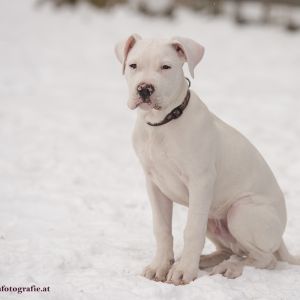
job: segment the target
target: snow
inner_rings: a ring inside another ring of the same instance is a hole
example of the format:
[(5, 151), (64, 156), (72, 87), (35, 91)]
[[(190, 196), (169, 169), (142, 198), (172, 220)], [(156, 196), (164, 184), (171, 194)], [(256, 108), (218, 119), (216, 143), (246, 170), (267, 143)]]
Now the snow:
[[(82, 4), (78, 9), (67, 8), (57, 11), (49, 5), (33, 6), (32, 1), (0, 0), (0, 229), (0, 286), (50, 286), (50, 293), (10, 294), (0, 292), (0, 299), (53, 299), (57, 300), (98, 299), (179, 299), (300, 299), (300, 267), (280, 262), (275, 270), (259, 270), (247, 267), (240, 278), (231, 280), (218, 276), (209, 277), (205, 272), (199, 271), (199, 278), (189, 285), (177, 287), (147, 280), (139, 275), (144, 266), (149, 263), (154, 252), (150, 206), (147, 199), (142, 171), (131, 146), (131, 134), (136, 114), (126, 109), (127, 88), (121, 73), (121, 67), (114, 56), (113, 49), (115, 43), (133, 32), (149, 37), (156, 36), (169, 37), (177, 35), (190, 36), (207, 47), (204, 59), (196, 71), (196, 77), (191, 86), (214, 113), (241, 131), (257, 146), (271, 166), (286, 196), (289, 219), (284, 237), (291, 252), (300, 254), (300, 184), (300, 116), (300, 41), (299, 34), (289, 34), (279, 27), (258, 26), (236, 27), (226, 16), (217, 19), (180, 9), (172, 20), (143, 17), (125, 7), (118, 7), (109, 11), (99, 11)], [(182, 246), (182, 232), (185, 222), (186, 208), (176, 206), (174, 220), (175, 252), (178, 257)], [(204, 252), (209, 253), (215, 248), (207, 241)]]

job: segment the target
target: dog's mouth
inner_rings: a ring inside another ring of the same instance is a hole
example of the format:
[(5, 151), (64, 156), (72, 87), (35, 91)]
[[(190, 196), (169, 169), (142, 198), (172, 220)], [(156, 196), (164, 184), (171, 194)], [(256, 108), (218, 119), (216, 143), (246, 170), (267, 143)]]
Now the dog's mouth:
[(161, 109), (161, 105), (160, 107), (157, 103), (154, 103), (150, 101), (151, 102), (140, 102), (135, 106), (138, 107), (144, 110), (151, 110), (149, 109), (159, 110)]
[(150, 110), (152, 109), (157, 110), (161, 110), (161, 106), (153, 101), (152, 100), (151, 98), (141, 99), (143, 98), (137, 98), (129, 102), (129, 108), (133, 110), (137, 108), (138, 107), (143, 110)]

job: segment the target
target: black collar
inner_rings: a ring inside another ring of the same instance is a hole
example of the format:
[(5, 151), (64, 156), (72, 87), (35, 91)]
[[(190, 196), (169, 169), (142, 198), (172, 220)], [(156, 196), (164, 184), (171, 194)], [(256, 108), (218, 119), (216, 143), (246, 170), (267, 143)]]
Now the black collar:
[(187, 106), (189, 102), (190, 98), (190, 91), (189, 88), (183, 102), (178, 106), (173, 109), (170, 113), (168, 113), (162, 121), (155, 123), (147, 122), (148, 125), (153, 126), (158, 126), (163, 125), (171, 121), (180, 117)]

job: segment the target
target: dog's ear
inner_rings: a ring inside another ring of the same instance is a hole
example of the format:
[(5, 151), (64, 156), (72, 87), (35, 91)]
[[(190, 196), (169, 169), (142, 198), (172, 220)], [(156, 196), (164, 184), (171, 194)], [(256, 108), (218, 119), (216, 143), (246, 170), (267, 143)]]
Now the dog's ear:
[(124, 75), (125, 70), (126, 62), (127, 57), (129, 52), (133, 47), (137, 41), (141, 39), (141, 38), (138, 34), (134, 34), (130, 36), (127, 39), (120, 42), (115, 46), (115, 53), (118, 59), (122, 65), (122, 72)]
[(173, 47), (176, 51), (179, 56), (184, 58), (188, 65), (189, 70), (192, 77), (193, 79), (194, 77), (194, 69), (198, 63), (199, 63), (203, 56), (205, 51), (204, 47), (199, 44), (191, 39), (187, 38), (179, 37), (174, 37), (172, 40), (172, 45)]

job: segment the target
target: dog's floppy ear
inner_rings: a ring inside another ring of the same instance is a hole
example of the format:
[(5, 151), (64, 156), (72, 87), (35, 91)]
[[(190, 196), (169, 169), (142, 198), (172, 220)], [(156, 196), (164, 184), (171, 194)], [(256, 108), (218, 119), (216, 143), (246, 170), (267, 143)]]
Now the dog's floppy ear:
[(127, 38), (127, 39), (120, 42), (115, 46), (115, 52), (118, 59), (122, 64), (122, 72), (124, 75), (125, 70), (126, 60), (129, 52), (133, 47), (137, 41), (141, 39), (141, 37), (137, 34), (132, 34), (132, 35)]
[(194, 77), (194, 69), (198, 63), (199, 63), (203, 56), (205, 51), (204, 47), (199, 44), (191, 39), (187, 38), (179, 37), (173, 37), (172, 42), (171, 42), (173, 47), (176, 51), (179, 56), (184, 58), (188, 65), (189, 70), (192, 77), (193, 79)]

